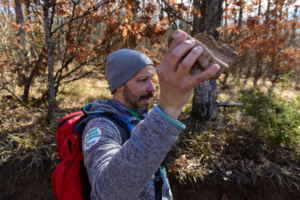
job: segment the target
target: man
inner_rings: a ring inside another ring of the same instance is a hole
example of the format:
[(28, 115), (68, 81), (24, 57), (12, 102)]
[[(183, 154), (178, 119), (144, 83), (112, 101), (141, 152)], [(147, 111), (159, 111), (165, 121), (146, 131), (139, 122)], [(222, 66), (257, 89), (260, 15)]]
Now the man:
[[(110, 112), (122, 117), (131, 117), (131, 123), (135, 126), (131, 132), (129, 139), (123, 139), (127, 132), (120, 124), (106, 117), (99, 117), (88, 122), (83, 133), (83, 142), (82, 146), (85, 166), (87, 170), (91, 187), (91, 199), (96, 200), (150, 200), (161, 199), (166, 200), (173, 199), (165, 171), (161, 164), (180, 133), (184, 130), (185, 126), (177, 119), (183, 107), (188, 101), (193, 89), (200, 83), (214, 76), (218, 71), (220, 67), (215, 64), (202, 73), (191, 75), (190, 70), (204, 50), (192, 40), (188, 40), (188, 35), (182, 31), (176, 31), (173, 35), (173, 40), (157, 69), (160, 87), (159, 104), (152, 107), (146, 114), (154, 90), (152, 79), (156, 71), (151, 60), (143, 54), (137, 51), (126, 49), (122, 49), (109, 54), (106, 63), (106, 75), (114, 99), (96, 101), (91, 105), (91, 110), (102, 110)], [(161, 178), (161, 185), (157, 187), (157, 177)]]

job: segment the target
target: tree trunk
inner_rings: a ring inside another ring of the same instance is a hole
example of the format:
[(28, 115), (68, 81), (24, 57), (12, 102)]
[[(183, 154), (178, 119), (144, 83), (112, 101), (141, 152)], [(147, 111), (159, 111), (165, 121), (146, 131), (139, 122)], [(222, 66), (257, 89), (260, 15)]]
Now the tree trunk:
[(228, 9), (229, 5), (228, 0), (224, 0), (225, 3), (223, 4), (225, 4), (224, 13), (226, 17), (223, 18), (224, 22), (223, 25), (225, 29), (224, 36), (224, 40), (227, 41), (229, 37), (228, 34), (227, 27), (228, 29)]
[(19, 31), (17, 35), (20, 37), (20, 45), (21, 43), (23, 50), (25, 47), (25, 39), (24, 22), (24, 18), (21, 2), (20, 0), (15, 0), (15, 4), (16, 20), (16, 25), (17, 23), (20, 27), (19, 26)]
[(25, 5), (25, 12), (26, 20), (30, 20), (30, 0), (26, 0), (24, 1)]
[(255, 88), (259, 87), (258, 86), (258, 82), (262, 75), (262, 71), (261, 58), (259, 55), (256, 55), (256, 65), (254, 73), (253, 86)]
[(200, 32), (206, 32), (218, 39), (218, 33), (216, 30), (221, 24), (222, 17), (223, 13), (223, 7), (222, 7), (224, 0), (193, 0), (193, 8), (201, 11), (202, 16), (200, 16), (194, 15), (193, 22), (193, 30), (192, 35), (196, 34)]
[(195, 90), (194, 96), (192, 104), (192, 114), (191, 112), (193, 119), (194, 119), (198, 121), (206, 121), (210, 120), (215, 119), (217, 115), (217, 111), (218, 107), (216, 102), (217, 90), (217, 85), (215, 80), (208, 80), (197, 86)]
[(268, 0), (266, 12), (265, 17), (265, 24), (268, 24), (269, 23), (270, 15), (271, 4), (272, 4), (271, 0)]
[(297, 30), (296, 25), (297, 20), (298, 22), (298, 15), (297, 17), (298, 9), (300, 7), (295, 6), (294, 11), (293, 18), (294, 22), (292, 27), (292, 31), (290, 39), (290, 45), (294, 44), (296, 40), (296, 28)]
[(243, 3), (241, 3), (239, 11), (238, 27), (239, 28), (243, 27), (242, 26), (243, 18), (243, 11), (244, 7)]
[(23, 90), (22, 100), (26, 103), (28, 102), (31, 86), (38, 71), (38, 67), (39, 68), (41, 63), (43, 59), (43, 55), (41, 54), (40, 53), (38, 60), (35, 64), (36, 65), (32, 66), (32, 70), (31, 70), (29, 75), (26, 79), (24, 86), (24, 92)]
[(20, 25), (22, 25), (24, 22), (24, 18), (22, 8), (21, 1), (17, 0), (15, 0), (15, 5), (16, 19), (16, 23)]
[[(22, 52), (19, 54), (21, 62), (24, 63), (23, 68), (25, 69), (29, 69), (30, 67), (31, 66), (25, 63), (28, 63), (28, 54), (26, 44), (26, 38), (24, 27), (24, 21), (25, 23), (24, 16), (22, 6), (22, 2), (19, 0), (15, 0), (15, 6), (16, 20), (16, 24), (20, 25), (19, 26), (19, 30), (17, 34), (18, 38), (19, 39), (17, 39), (20, 44), (22, 48), (18, 51)], [(24, 76), (25, 78), (23, 92), (22, 98), (23, 102), (27, 103), (28, 101), (30, 90), (32, 80), (28, 80), (28, 77)]]
[(299, 71), (294, 72), (296, 73), (294, 85), (294, 87), (296, 90), (300, 90), (300, 71)]
[[(193, 30), (192, 34), (194, 35), (200, 32), (203, 32), (204, 30), (202, 26), (203, 23), (204, 25), (204, 17), (202, 16), (196, 15), (198, 14), (194, 14), (193, 17)], [(200, 0), (194, 0), (193, 3), (193, 8), (197, 10), (197, 11), (201, 11), (201, 13), (203, 16), (202, 10), (202, 3), (204, 3)]]
[(47, 120), (49, 124), (53, 118), (54, 112), (56, 108), (55, 90), (54, 69), (54, 43), (52, 39), (52, 35), (51, 33), (53, 17), (54, 13), (52, 9), (55, 9), (53, 5), (51, 5), (49, 0), (45, 0), (44, 2), (43, 9), (43, 17), (44, 25), (45, 37), (45, 41), (47, 52), (47, 58), (48, 78), (48, 107)]
[[(218, 39), (219, 36), (216, 28), (220, 26), (223, 12), (222, 3), (223, 5), (224, 0), (194, 0), (193, 4), (195, 9), (201, 10), (202, 16), (200, 17), (194, 15), (193, 28), (193, 34), (201, 32), (206, 32), (211, 35)], [(208, 80), (201, 84), (194, 90), (194, 94), (192, 108), (192, 116), (195, 120), (204, 121), (215, 119), (217, 115), (218, 106), (216, 101), (217, 91), (217, 87), (216, 80)]]
[(260, 18), (261, 14), (262, 0), (259, 0), (258, 5), (258, 15)]

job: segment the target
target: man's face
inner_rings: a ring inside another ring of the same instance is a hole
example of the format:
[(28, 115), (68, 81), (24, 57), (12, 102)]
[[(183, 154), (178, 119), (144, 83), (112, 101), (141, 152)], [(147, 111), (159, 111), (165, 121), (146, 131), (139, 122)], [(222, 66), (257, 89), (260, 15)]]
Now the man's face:
[(129, 108), (134, 109), (141, 109), (146, 110), (148, 109), (150, 105), (150, 101), (154, 94), (155, 89), (153, 85), (153, 80), (155, 73), (155, 68), (152, 66), (147, 66), (144, 68), (130, 80), (123, 86), (122, 90), (124, 102)]

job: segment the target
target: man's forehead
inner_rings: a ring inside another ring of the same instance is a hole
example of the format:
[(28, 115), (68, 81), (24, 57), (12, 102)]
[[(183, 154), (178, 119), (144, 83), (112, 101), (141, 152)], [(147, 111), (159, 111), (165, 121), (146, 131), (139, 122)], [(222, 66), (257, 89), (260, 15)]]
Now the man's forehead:
[(145, 67), (137, 74), (137, 76), (152, 75), (153, 76), (156, 72), (156, 68), (154, 66), (150, 65), (149, 65)]

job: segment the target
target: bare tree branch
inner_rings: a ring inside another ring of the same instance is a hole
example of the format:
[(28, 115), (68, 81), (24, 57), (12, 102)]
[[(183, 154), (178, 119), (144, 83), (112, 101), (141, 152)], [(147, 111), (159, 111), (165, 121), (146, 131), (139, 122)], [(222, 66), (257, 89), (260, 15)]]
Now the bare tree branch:
[(74, 18), (72, 18), (68, 21), (67, 21), (55, 28), (52, 32), (52, 34), (56, 33), (59, 30), (64, 26), (67, 24), (80, 19), (85, 17), (91, 14), (92, 14), (93, 11), (97, 11), (99, 8), (109, 2), (111, 1), (109, 0), (105, 0), (103, 1), (102, 1), (96, 4), (96, 5), (89, 8), (81, 15)]
[(6, 84), (3, 84), (0, 89), (0, 91), (3, 90), (7, 91), (9, 94), (13, 96), (13, 99), (14, 97), (17, 101), (18, 102), (24, 107), (28, 109), (29, 111), (30, 109), (30, 107), (26, 105), (22, 99), (20, 98), (12, 91), (7, 87), (6, 88)]

